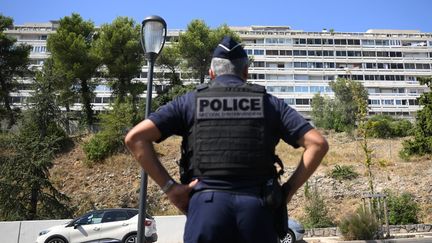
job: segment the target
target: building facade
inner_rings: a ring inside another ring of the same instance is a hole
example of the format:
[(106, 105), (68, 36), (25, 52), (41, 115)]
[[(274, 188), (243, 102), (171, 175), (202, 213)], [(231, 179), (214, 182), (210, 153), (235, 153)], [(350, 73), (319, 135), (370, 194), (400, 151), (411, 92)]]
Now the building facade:
[[(249, 72), (249, 81), (265, 86), (268, 92), (278, 97), (307, 117), (310, 116), (312, 97), (317, 93), (331, 97), (335, 95), (329, 86), (330, 81), (335, 80), (339, 77), (352, 79), (361, 82), (369, 92), (369, 113), (413, 118), (419, 107), (417, 99), (422, 93), (428, 91), (427, 87), (419, 84), (416, 78), (424, 76), (432, 76), (432, 33), (425, 33), (414, 30), (370, 30), (360, 33), (327, 31), (313, 32), (297, 31), (285, 26), (250, 26), (248, 27), (231, 27), (242, 39), (248, 54), (253, 59)], [(40, 67), (49, 54), (46, 48), (46, 38), (57, 29), (58, 22), (52, 21), (48, 23), (17, 25), (5, 32), (13, 36), (20, 42), (25, 42), (33, 46), (30, 58), (32, 67)], [(93, 104), (96, 110), (103, 110), (109, 105), (111, 93), (110, 89), (101, 83), (95, 90), (96, 97)], [(18, 106), (30, 93), (24, 89), (12, 95), (12, 101)], [(168, 30), (168, 40), (177, 37), (183, 31), (175, 30)], [(147, 68), (145, 65), (138, 80), (146, 80)], [(156, 67), (155, 72), (163, 72)]]

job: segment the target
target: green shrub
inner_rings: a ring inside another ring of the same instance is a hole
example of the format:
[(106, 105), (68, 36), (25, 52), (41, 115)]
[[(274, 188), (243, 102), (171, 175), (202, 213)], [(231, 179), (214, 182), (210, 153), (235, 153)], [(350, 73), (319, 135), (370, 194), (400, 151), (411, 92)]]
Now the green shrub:
[(342, 220), (339, 225), (340, 230), (345, 240), (371, 240), (379, 238), (380, 228), (379, 224), (377, 220), (374, 215), (367, 211), (363, 210), (363, 208), (359, 208), (355, 213), (349, 215)]
[(88, 142), (84, 143), (83, 148), (87, 159), (87, 163), (91, 164), (93, 162), (99, 162), (111, 155), (117, 150), (120, 145), (120, 141), (112, 134), (105, 132), (99, 132), (92, 137)]
[(399, 195), (393, 193), (389, 191), (386, 193), (388, 194), (387, 203), (389, 214), (389, 223), (393, 225), (415, 224), (419, 223), (418, 217), (420, 209), (418, 203), (414, 201), (413, 196), (406, 192)]
[(353, 167), (352, 166), (342, 165), (335, 165), (335, 166), (331, 171), (329, 174), (329, 176), (335, 179), (340, 180), (350, 180), (358, 177), (359, 173), (355, 172)]
[(101, 131), (95, 134), (89, 141), (85, 143), (83, 147), (86, 157), (88, 163), (99, 162), (115, 153), (124, 149), (124, 143), (125, 131), (132, 126), (133, 114), (132, 107), (129, 102), (119, 103), (121, 102), (115, 102), (112, 109), (108, 112), (100, 115), (100, 123)]
[(432, 136), (417, 136), (413, 139), (407, 140), (402, 143), (403, 147), (399, 152), (399, 156), (403, 159), (408, 160), (411, 156), (416, 155), (422, 156), (428, 154), (432, 154)]
[(370, 136), (376, 138), (384, 138), (403, 137), (408, 136), (413, 134), (413, 124), (409, 120), (403, 119), (399, 120), (385, 115), (375, 115), (369, 119), (367, 124), (368, 130)]
[(321, 228), (330, 227), (334, 226), (334, 224), (328, 215), (327, 208), (323, 199), (319, 193), (316, 187), (311, 191), (307, 182), (305, 188), (306, 203), (305, 210), (306, 216), (303, 221), (304, 226), (307, 228)]

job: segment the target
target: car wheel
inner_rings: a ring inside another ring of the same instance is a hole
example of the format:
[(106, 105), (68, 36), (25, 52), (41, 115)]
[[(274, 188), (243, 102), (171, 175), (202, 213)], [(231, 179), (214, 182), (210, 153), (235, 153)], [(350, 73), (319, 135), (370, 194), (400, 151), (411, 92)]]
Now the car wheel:
[(65, 238), (57, 237), (53, 237), (55, 238), (51, 238), (44, 242), (47, 243), (68, 243), (67, 240), (63, 239)]
[(137, 241), (137, 234), (130, 234), (128, 235), (124, 238), (123, 243), (136, 243)]
[(284, 238), (280, 240), (280, 243), (293, 243), (297, 240), (295, 240), (295, 236), (294, 234), (290, 229), (287, 234)]

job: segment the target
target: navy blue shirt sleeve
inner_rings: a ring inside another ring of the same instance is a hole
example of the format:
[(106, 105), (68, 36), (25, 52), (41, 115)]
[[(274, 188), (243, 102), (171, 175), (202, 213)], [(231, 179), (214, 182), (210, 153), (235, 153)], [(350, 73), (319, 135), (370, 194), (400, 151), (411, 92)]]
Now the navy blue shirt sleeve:
[(296, 142), (310, 130), (314, 127), (302, 116), (294, 109), (287, 105), (284, 101), (277, 98), (269, 94), (270, 98), (270, 102), (275, 106), (276, 112), (279, 116), (279, 128), (281, 136), (281, 139), (295, 148), (299, 148), (299, 144)]
[(176, 98), (172, 101), (160, 107), (154, 112), (150, 114), (148, 118), (154, 123), (161, 133), (161, 138), (156, 142), (160, 142), (172, 135), (177, 135), (182, 136), (186, 134), (190, 126), (193, 122), (193, 112), (195, 104), (194, 103), (194, 92), (190, 92), (182, 96)]

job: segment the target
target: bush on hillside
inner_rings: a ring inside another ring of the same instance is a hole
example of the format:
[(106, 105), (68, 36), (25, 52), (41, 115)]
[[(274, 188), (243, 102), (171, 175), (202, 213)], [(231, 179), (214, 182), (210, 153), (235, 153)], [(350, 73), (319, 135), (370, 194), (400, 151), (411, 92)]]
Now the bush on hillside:
[(359, 174), (354, 170), (353, 166), (343, 165), (335, 165), (333, 169), (330, 171), (329, 176), (334, 179), (341, 180), (349, 180), (357, 178)]
[(413, 196), (410, 194), (405, 192), (400, 194), (396, 194), (390, 191), (387, 191), (387, 203), (389, 214), (389, 223), (393, 225), (398, 225), (415, 224), (419, 223), (418, 217), (420, 208), (417, 202), (415, 202)]
[(99, 162), (119, 151), (124, 150), (124, 138), (128, 128), (132, 127), (133, 113), (131, 104), (128, 102), (122, 103), (116, 101), (111, 111), (100, 115), (100, 121), (101, 131), (97, 133), (87, 142), (83, 146), (87, 161), (90, 165), (94, 162)]
[(305, 228), (322, 228), (335, 226), (331, 219), (328, 215), (328, 211), (324, 200), (318, 191), (316, 187), (311, 190), (307, 182), (305, 188), (306, 203), (305, 210), (306, 215), (303, 221)]
[(413, 127), (412, 123), (408, 120), (404, 119), (399, 120), (393, 118), (389, 116), (381, 115), (376, 115), (369, 119), (367, 124), (368, 130), (370, 136), (376, 138), (385, 138), (402, 137), (409, 136), (413, 134)]
[(339, 227), (342, 234), (345, 240), (373, 240), (379, 238), (380, 232), (380, 227), (378, 222), (376, 218), (373, 214), (369, 212), (364, 210), (363, 208), (359, 208), (356, 212), (347, 216), (340, 222)]

